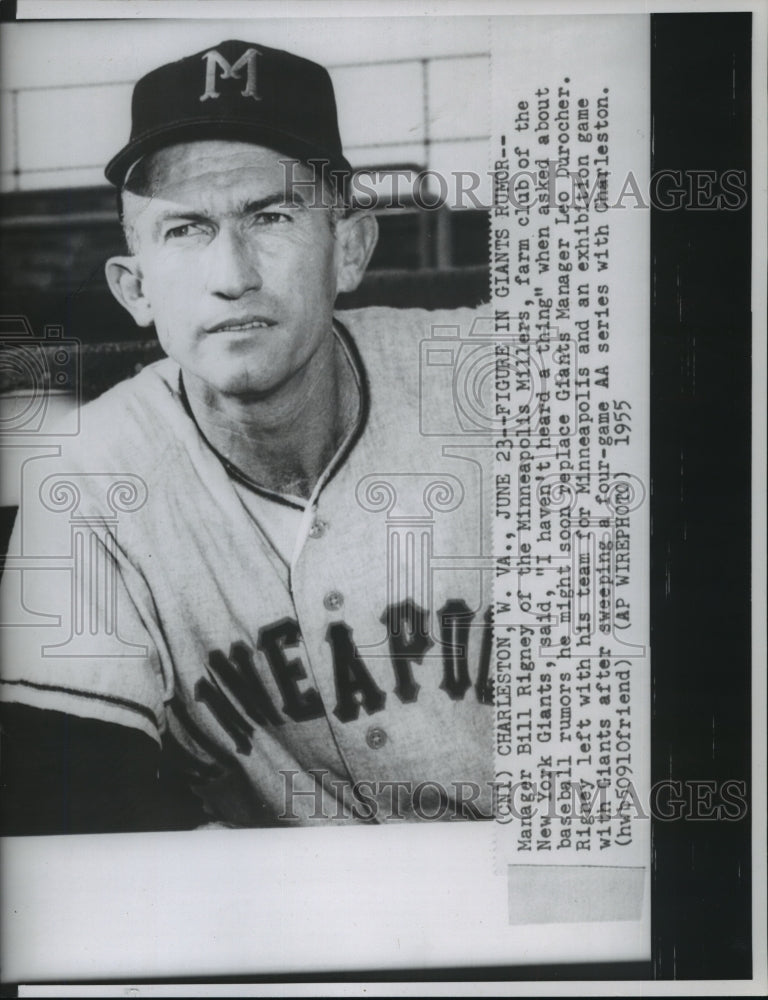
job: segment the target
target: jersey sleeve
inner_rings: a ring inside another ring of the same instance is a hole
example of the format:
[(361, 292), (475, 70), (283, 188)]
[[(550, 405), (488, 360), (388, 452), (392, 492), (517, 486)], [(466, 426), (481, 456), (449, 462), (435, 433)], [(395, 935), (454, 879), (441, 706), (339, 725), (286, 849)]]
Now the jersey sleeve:
[(164, 706), (171, 696), (162, 632), (153, 613), (152, 600), (135, 559), (130, 558), (121, 541), (146, 499), (146, 483), (137, 475), (96, 471), (60, 455), (28, 461), (23, 471), (22, 497), (6, 560), (0, 594), (0, 697), (6, 701), (139, 729), (159, 743), (165, 727)]

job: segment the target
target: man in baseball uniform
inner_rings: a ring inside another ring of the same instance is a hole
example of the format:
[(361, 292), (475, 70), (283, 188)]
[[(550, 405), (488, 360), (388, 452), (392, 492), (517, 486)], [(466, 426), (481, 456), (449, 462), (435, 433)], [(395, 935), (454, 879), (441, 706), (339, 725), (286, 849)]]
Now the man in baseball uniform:
[[(79, 434), (24, 467), (23, 496), (3, 585), (3, 718), (6, 833), (155, 829), (216, 823), (239, 825), (487, 818), (492, 815), (491, 598), (489, 447), (457, 404), (454, 375), (475, 347), (478, 318), (472, 311), (433, 312), (377, 308), (334, 314), (336, 295), (357, 288), (376, 243), (375, 216), (353, 209), (345, 194), (351, 169), (342, 152), (331, 80), (324, 68), (297, 56), (252, 43), (229, 41), (149, 73), (134, 88), (131, 140), (108, 164), (105, 176), (117, 188), (128, 251), (105, 265), (109, 287), (141, 328), (153, 325), (167, 357), (81, 409)], [(169, 791), (163, 775), (170, 758), (189, 796)]]

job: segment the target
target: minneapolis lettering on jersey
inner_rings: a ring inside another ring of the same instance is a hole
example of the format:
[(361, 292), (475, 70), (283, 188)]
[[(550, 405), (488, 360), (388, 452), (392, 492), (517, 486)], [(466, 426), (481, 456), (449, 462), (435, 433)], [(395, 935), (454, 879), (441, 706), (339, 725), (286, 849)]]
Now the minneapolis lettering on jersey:
[[(250, 754), (254, 726), (281, 726), (288, 718), (298, 723), (323, 717), (326, 711), (317, 689), (300, 685), (308, 680), (305, 665), (298, 656), (291, 656), (287, 651), (300, 645), (302, 637), (298, 623), (293, 618), (283, 618), (259, 630), (256, 646), (268, 664), (283, 702), (278, 710), (256, 668), (253, 649), (241, 640), (232, 643), (228, 655), (218, 649), (208, 653), (209, 676), (197, 680), (194, 697), (205, 705), (231, 737), (239, 754)], [(483, 632), (479, 662), (473, 685), (468, 660), (469, 634), (475, 615), (463, 600), (448, 600), (437, 613), (440, 631), (440, 690), (453, 701), (463, 700), (471, 687), (480, 704), (492, 704), (492, 683), (489, 675), (491, 646), (491, 607), (479, 624)], [(394, 680), (393, 694), (404, 705), (417, 702), (425, 670), (414, 672), (435, 643), (429, 632), (429, 614), (410, 600), (388, 607), (380, 619), (386, 625)], [(342, 724), (357, 719), (361, 709), (370, 716), (384, 709), (388, 693), (380, 688), (355, 646), (352, 629), (342, 621), (329, 624), (325, 637), (332, 654), (336, 701), (332, 713)]]

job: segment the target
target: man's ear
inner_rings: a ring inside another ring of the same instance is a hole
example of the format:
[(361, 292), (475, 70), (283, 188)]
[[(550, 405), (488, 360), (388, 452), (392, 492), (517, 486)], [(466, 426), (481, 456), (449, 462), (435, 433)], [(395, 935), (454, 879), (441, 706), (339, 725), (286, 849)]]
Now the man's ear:
[(337, 248), (337, 292), (350, 292), (355, 290), (361, 281), (376, 245), (379, 231), (376, 217), (372, 213), (361, 211), (352, 211), (349, 215), (337, 222), (336, 230)]
[(106, 278), (111, 292), (118, 302), (130, 313), (137, 325), (144, 327), (151, 325), (153, 321), (151, 305), (144, 292), (143, 279), (137, 258), (133, 256), (118, 256), (110, 258), (106, 263), (105, 268)]

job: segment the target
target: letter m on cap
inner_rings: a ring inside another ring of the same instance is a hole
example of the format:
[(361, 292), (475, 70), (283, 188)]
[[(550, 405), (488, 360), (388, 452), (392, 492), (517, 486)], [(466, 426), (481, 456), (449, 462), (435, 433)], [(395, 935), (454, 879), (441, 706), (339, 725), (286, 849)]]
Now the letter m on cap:
[(248, 48), (234, 64), (230, 64), (217, 50), (210, 50), (201, 57), (206, 61), (205, 91), (200, 97), (200, 101), (215, 99), (220, 96), (216, 89), (216, 66), (222, 70), (221, 79), (241, 79), (241, 70), (246, 69), (246, 88), (241, 92), (241, 96), (261, 100), (256, 90), (256, 66), (257, 58), (260, 54), (259, 50), (254, 48)]

